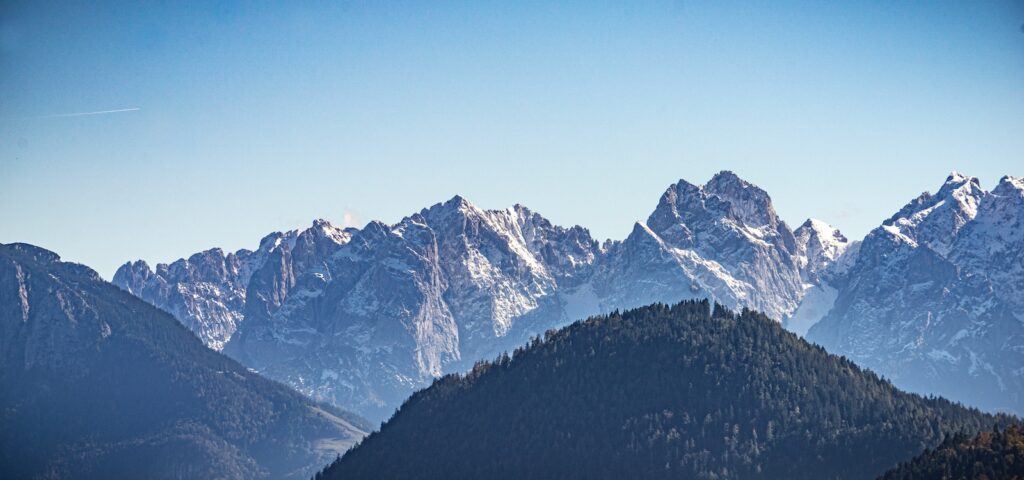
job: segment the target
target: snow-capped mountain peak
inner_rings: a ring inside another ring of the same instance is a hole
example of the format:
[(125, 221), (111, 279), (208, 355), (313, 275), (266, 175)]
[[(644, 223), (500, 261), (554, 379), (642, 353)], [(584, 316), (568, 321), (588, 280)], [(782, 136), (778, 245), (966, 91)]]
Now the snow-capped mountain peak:
[(444, 202), (438, 203), (422, 210), (420, 214), (425, 217), (435, 217), (455, 214), (466, 215), (479, 214), (484, 211), (479, 209), (463, 196), (459, 195), (455, 195), (450, 199)]
[(796, 261), (805, 283), (812, 284), (817, 284), (819, 280), (818, 276), (823, 272), (845, 252), (850, 245), (849, 240), (836, 228), (822, 221), (815, 219), (809, 219), (794, 231), (797, 247)]
[(991, 193), (1001, 196), (1014, 195), (1020, 196), (1024, 195), (1024, 178), (1016, 177), (1007, 175), (1001, 178), (997, 187)]
[(798, 238), (804, 238), (813, 243), (816, 247), (821, 249), (822, 253), (830, 260), (835, 260), (845, 249), (849, 242), (847, 238), (835, 227), (827, 223), (817, 219), (810, 218), (803, 223), (794, 233)]
[(358, 230), (351, 228), (346, 228), (336, 227), (326, 220), (322, 219), (315, 219), (311, 227), (305, 231), (317, 235), (330, 240), (340, 245), (344, 244), (351, 240), (352, 234)]
[(645, 223), (638, 223), (624, 242), (610, 245), (608, 251), (610, 257), (600, 269), (607, 277), (598, 275), (597, 288), (609, 296), (606, 304), (622, 307), (637, 306), (639, 301), (674, 301), (686, 298), (709, 297), (730, 306), (746, 306), (759, 309), (776, 318), (784, 318), (794, 311), (802, 293), (799, 271), (794, 261), (795, 241), (792, 232), (776, 215), (769, 196), (761, 189), (741, 179), (731, 172), (723, 171), (701, 186), (682, 180), (670, 185)]
[(951, 242), (961, 228), (975, 217), (980, 203), (988, 193), (983, 190), (977, 178), (965, 176), (957, 172), (952, 172), (936, 194), (924, 193), (909, 203), (898, 212), (883, 223), (882, 228), (898, 239), (913, 244), (923, 244), (943, 255), (948, 254)]

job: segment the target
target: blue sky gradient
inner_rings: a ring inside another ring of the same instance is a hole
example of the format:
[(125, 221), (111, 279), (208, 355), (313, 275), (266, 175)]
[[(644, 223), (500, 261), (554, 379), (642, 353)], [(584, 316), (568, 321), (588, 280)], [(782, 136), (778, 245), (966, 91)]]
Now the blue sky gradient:
[(821, 218), (857, 239), (923, 190), (936, 190), (951, 169), (977, 176), (990, 188), (1004, 174), (1024, 176), (1024, 2), (539, 2), (155, 3), (99, 2), (93, 5), (18, 1), (0, 3), (0, 242), (31, 242), (92, 266), (107, 278), (126, 260), (168, 261), (208, 247), (253, 248), (264, 233), (308, 225), (315, 217), (358, 226), (373, 218), (389, 222), (459, 193), (483, 208), (502, 208), (521, 202), (560, 224), (588, 226), (596, 237), (620, 239), (651, 212), (664, 189), (679, 178), (702, 184), (717, 170), (729, 169), (769, 191), (781, 216), (794, 228), (808, 217)]

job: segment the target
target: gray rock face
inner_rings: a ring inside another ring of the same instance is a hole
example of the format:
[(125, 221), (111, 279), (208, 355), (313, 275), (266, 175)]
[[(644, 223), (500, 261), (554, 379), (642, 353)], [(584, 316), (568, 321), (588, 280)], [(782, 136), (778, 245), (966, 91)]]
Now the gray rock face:
[(598, 244), (584, 227), (558, 227), (523, 206), (490, 211), (477, 208), (460, 196), (428, 208), (389, 226), (376, 221), (359, 230), (341, 231), (319, 221), (305, 231), (269, 235), (255, 252), (243, 250), (227, 256), (215, 249), (152, 271), (141, 262), (127, 264), (115, 275), (114, 283), (177, 316), (213, 348), (219, 348), (251, 368), (316, 398), (346, 406), (376, 420), (386, 417), (410, 392), (435, 378), (524, 343), (529, 337), (591, 314), (650, 303), (709, 297), (729, 306), (758, 308), (782, 319), (795, 310), (804, 290), (794, 234), (777, 216), (766, 192), (724, 171), (700, 187), (681, 181), (667, 189), (653, 214), (624, 241)]
[(1021, 294), (1024, 290), (1024, 221), (1024, 183), (1008, 176), (990, 193), (981, 189), (978, 180), (953, 173), (935, 196), (923, 193), (863, 240), (855, 260), (847, 271), (836, 273), (828, 282), (838, 291), (829, 313), (808, 332), (808, 338), (888, 377), (897, 385), (914, 391), (938, 394), (984, 408), (1024, 412), (1024, 323), (1021, 314)]

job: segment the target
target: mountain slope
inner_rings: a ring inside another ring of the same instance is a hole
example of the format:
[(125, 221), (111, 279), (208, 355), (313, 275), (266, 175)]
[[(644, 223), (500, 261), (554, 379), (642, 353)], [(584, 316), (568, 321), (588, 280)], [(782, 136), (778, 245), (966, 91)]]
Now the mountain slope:
[(879, 480), (961, 479), (966, 480), (1024, 480), (1024, 433), (1019, 425), (1013, 425), (1003, 430), (986, 431), (971, 439), (961, 435), (947, 439), (940, 445), (886, 473)]
[(1024, 412), (1024, 307), (1024, 182), (1007, 176), (990, 192), (983, 191), (977, 179), (952, 173), (936, 194), (924, 193), (866, 236), (848, 270), (833, 275), (827, 283), (837, 291), (828, 313), (808, 331), (807, 338), (891, 379), (895, 384), (912, 391), (937, 394), (991, 410)]
[(61, 262), (56, 254), (27, 244), (0, 245), (0, 471), (8, 478), (301, 478), (360, 438), (369, 427), (359, 417), (316, 404), (281, 385), (262, 378), (210, 349), (172, 317), (106, 282), (85, 266)]
[(322, 473), (319, 478), (742, 478), (845, 479), (872, 478), (957, 431), (974, 432), (1003, 420), (938, 399), (927, 399), (901, 392), (877, 377), (796, 337), (762, 314), (746, 311), (738, 315), (704, 301), (688, 301), (673, 306), (655, 305), (578, 322), (491, 363), (480, 363), (467, 376), (449, 375), (410, 397), (390, 421)]

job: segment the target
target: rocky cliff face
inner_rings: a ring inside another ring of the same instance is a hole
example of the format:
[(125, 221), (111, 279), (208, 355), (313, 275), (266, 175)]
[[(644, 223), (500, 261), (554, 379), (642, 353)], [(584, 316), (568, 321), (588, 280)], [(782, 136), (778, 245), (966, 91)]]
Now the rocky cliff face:
[(808, 332), (808, 338), (892, 379), (899, 386), (920, 392), (939, 394), (989, 409), (1024, 412), (1024, 324), (1020, 302), (1024, 284), (1024, 258), (1021, 253), (1024, 230), (1024, 189), (1020, 180), (1006, 176), (992, 192), (984, 191), (977, 180), (953, 173), (936, 194), (921, 194), (865, 238), (849, 270), (835, 275), (829, 283), (838, 292), (829, 312)]

